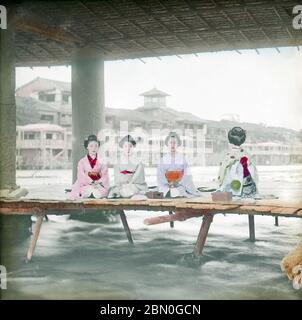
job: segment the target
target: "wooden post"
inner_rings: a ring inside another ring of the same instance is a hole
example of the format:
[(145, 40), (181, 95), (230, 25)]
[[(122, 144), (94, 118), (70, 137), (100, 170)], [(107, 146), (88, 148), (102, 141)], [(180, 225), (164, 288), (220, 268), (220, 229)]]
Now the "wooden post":
[(34, 231), (31, 237), (30, 244), (29, 248), (27, 252), (27, 261), (31, 261), (36, 245), (39, 235), (43, 220), (44, 216), (43, 215), (39, 215), (38, 217), (37, 215), (37, 220), (35, 224)]
[(214, 214), (204, 214), (202, 223), (198, 236), (197, 241), (195, 245), (194, 252), (193, 252), (195, 256), (199, 256), (201, 255), (205, 244), (209, 229), (213, 219)]
[[(174, 228), (174, 221), (170, 221), (170, 228)], [(173, 212), (171, 211), (169, 211), (169, 215), (173, 215)]]
[(249, 237), (250, 241), (255, 242), (256, 238), (255, 240), (255, 228), (254, 215), (248, 215), (249, 223)]
[(132, 237), (131, 233), (127, 220), (126, 216), (123, 210), (120, 213), (120, 217), (126, 234), (128, 239), (129, 243), (133, 244), (134, 243)]
[(5, 192), (7, 194), (17, 188), (16, 181), (16, 113), (15, 90), (15, 35), (13, 21), (11, 24), (8, 19), (8, 28), (4, 30), (0, 28), (0, 135), (1, 139), (0, 156), (0, 191)]
[(279, 221), (277, 215), (275, 218), (275, 226), (279, 226)]
[(84, 47), (86, 48), (80, 48), (74, 52), (72, 63), (72, 142), (73, 181), (74, 182), (77, 177), (77, 168), (78, 162), (84, 155), (83, 143), (84, 139), (90, 134), (95, 132), (96, 136), (100, 130), (104, 128), (105, 119), (104, 100), (104, 59), (92, 48)]

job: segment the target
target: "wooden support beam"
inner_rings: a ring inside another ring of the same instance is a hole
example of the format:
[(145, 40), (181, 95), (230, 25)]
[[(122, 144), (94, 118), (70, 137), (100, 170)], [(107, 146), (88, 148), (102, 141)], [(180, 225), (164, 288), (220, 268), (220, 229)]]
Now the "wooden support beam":
[(121, 211), (120, 213), (120, 217), (126, 234), (127, 236), (127, 240), (128, 238), (129, 243), (133, 244), (134, 243), (132, 237), (131, 233), (127, 220), (126, 216), (124, 212), (125, 211)]
[[(174, 228), (174, 221), (170, 221), (170, 228)], [(171, 211), (169, 211), (169, 215), (173, 215), (173, 212)]]
[(23, 19), (16, 19), (15, 21), (15, 25), (17, 29), (23, 31), (32, 33), (37, 34), (42, 37), (45, 38), (51, 39), (59, 42), (66, 43), (71, 43), (76, 44), (80, 43), (80, 41), (72, 36), (65, 33), (60, 29), (51, 28), (51, 27), (36, 22)]
[(159, 224), (162, 223), (176, 221), (184, 221), (190, 218), (197, 217), (199, 217), (203, 215), (209, 211), (205, 210), (197, 210), (188, 208), (186, 209), (176, 209), (176, 210), (175, 214), (171, 214), (163, 216), (148, 218), (144, 220), (144, 224), (149, 225)]
[(198, 236), (196, 244), (193, 252), (195, 256), (199, 256), (202, 255), (202, 252), (205, 244), (209, 229), (213, 219), (214, 214), (208, 214), (204, 215), (202, 223)]
[(255, 242), (256, 238), (255, 240), (255, 228), (254, 215), (250, 215), (252, 214), (248, 215), (249, 225), (249, 240), (253, 242)]
[(279, 226), (279, 219), (276, 215), (275, 220), (275, 226)]
[(26, 257), (28, 262), (32, 260), (32, 259), (37, 242), (40, 232), (43, 221), (44, 216), (43, 215), (39, 215), (38, 217), (37, 215), (37, 220), (35, 224), (34, 231), (31, 237), (29, 249), (28, 249)]

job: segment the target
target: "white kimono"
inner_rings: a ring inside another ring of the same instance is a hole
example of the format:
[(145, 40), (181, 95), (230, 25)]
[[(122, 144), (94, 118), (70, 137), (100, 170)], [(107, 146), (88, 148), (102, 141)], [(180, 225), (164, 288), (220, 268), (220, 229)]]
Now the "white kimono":
[[(157, 177), (158, 183), (158, 191), (163, 192), (164, 198), (170, 190), (171, 197), (178, 197), (176, 196), (185, 197), (189, 197), (200, 196), (201, 194), (195, 187), (193, 182), (191, 173), (186, 160), (183, 154), (176, 153), (174, 157), (171, 153), (166, 153), (162, 158), (160, 162), (158, 169)], [(183, 171), (183, 177), (176, 186), (170, 186), (165, 175), (166, 171), (170, 171), (170, 170), (174, 171), (175, 170)]]
[[(218, 180), (219, 182), (219, 186), (218, 191), (231, 192), (234, 196), (245, 197), (253, 197), (258, 191), (257, 185), (258, 183), (258, 176), (256, 167), (253, 162), (252, 156), (241, 147), (233, 146), (230, 152), (226, 156), (224, 160), (220, 165)], [(247, 159), (246, 169), (244, 170), (244, 168), (240, 161), (244, 157), (248, 158)], [(240, 186), (234, 189), (231, 184), (236, 180), (240, 181)], [(248, 172), (245, 175), (244, 171), (248, 170)]]
[(122, 154), (118, 162), (114, 167), (114, 180), (115, 186), (111, 187), (109, 191), (108, 198), (118, 198), (120, 197), (125, 198), (129, 198), (136, 195), (144, 195), (148, 191), (148, 187), (145, 180), (144, 166), (133, 154), (128, 157)]

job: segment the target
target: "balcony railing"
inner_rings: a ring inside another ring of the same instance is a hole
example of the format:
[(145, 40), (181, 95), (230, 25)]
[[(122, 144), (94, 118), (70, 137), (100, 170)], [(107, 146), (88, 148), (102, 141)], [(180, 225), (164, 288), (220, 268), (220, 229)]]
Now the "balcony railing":
[(16, 144), (17, 148), (24, 149), (28, 149), (43, 148), (45, 147), (55, 149), (62, 149), (66, 148), (71, 149), (71, 142), (69, 143), (63, 140), (55, 140), (47, 139), (43, 141), (42, 140), (34, 139), (22, 140), (18, 139)]

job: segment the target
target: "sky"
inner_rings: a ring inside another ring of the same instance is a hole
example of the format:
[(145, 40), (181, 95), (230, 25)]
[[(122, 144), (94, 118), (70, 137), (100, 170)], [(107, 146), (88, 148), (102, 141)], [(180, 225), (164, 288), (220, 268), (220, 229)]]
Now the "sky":
[[(226, 51), (210, 53), (199, 53), (195, 55), (168, 56), (157, 58), (129, 59), (105, 62), (105, 107), (134, 109), (143, 105), (143, 98), (140, 94), (155, 87), (169, 94), (167, 98), (167, 106), (177, 110), (190, 112), (204, 119), (218, 120), (225, 118), (227, 114), (235, 114), (242, 121), (246, 122), (261, 123), (272, 126), (280, 126), (298, 130), (302, 129), (302, 48), (293, 47), (289, 48), (279, 48), (280, 53), (275, 49), (259, 49), (259, 54), (254, 50), (240, 50), (241, 54), (235, 51)], [(64, 81), (71, 81), (71, 68), (67, 66), (53, 67), (16, 68), (16, 88), (38, 76), (46, 78)]]

